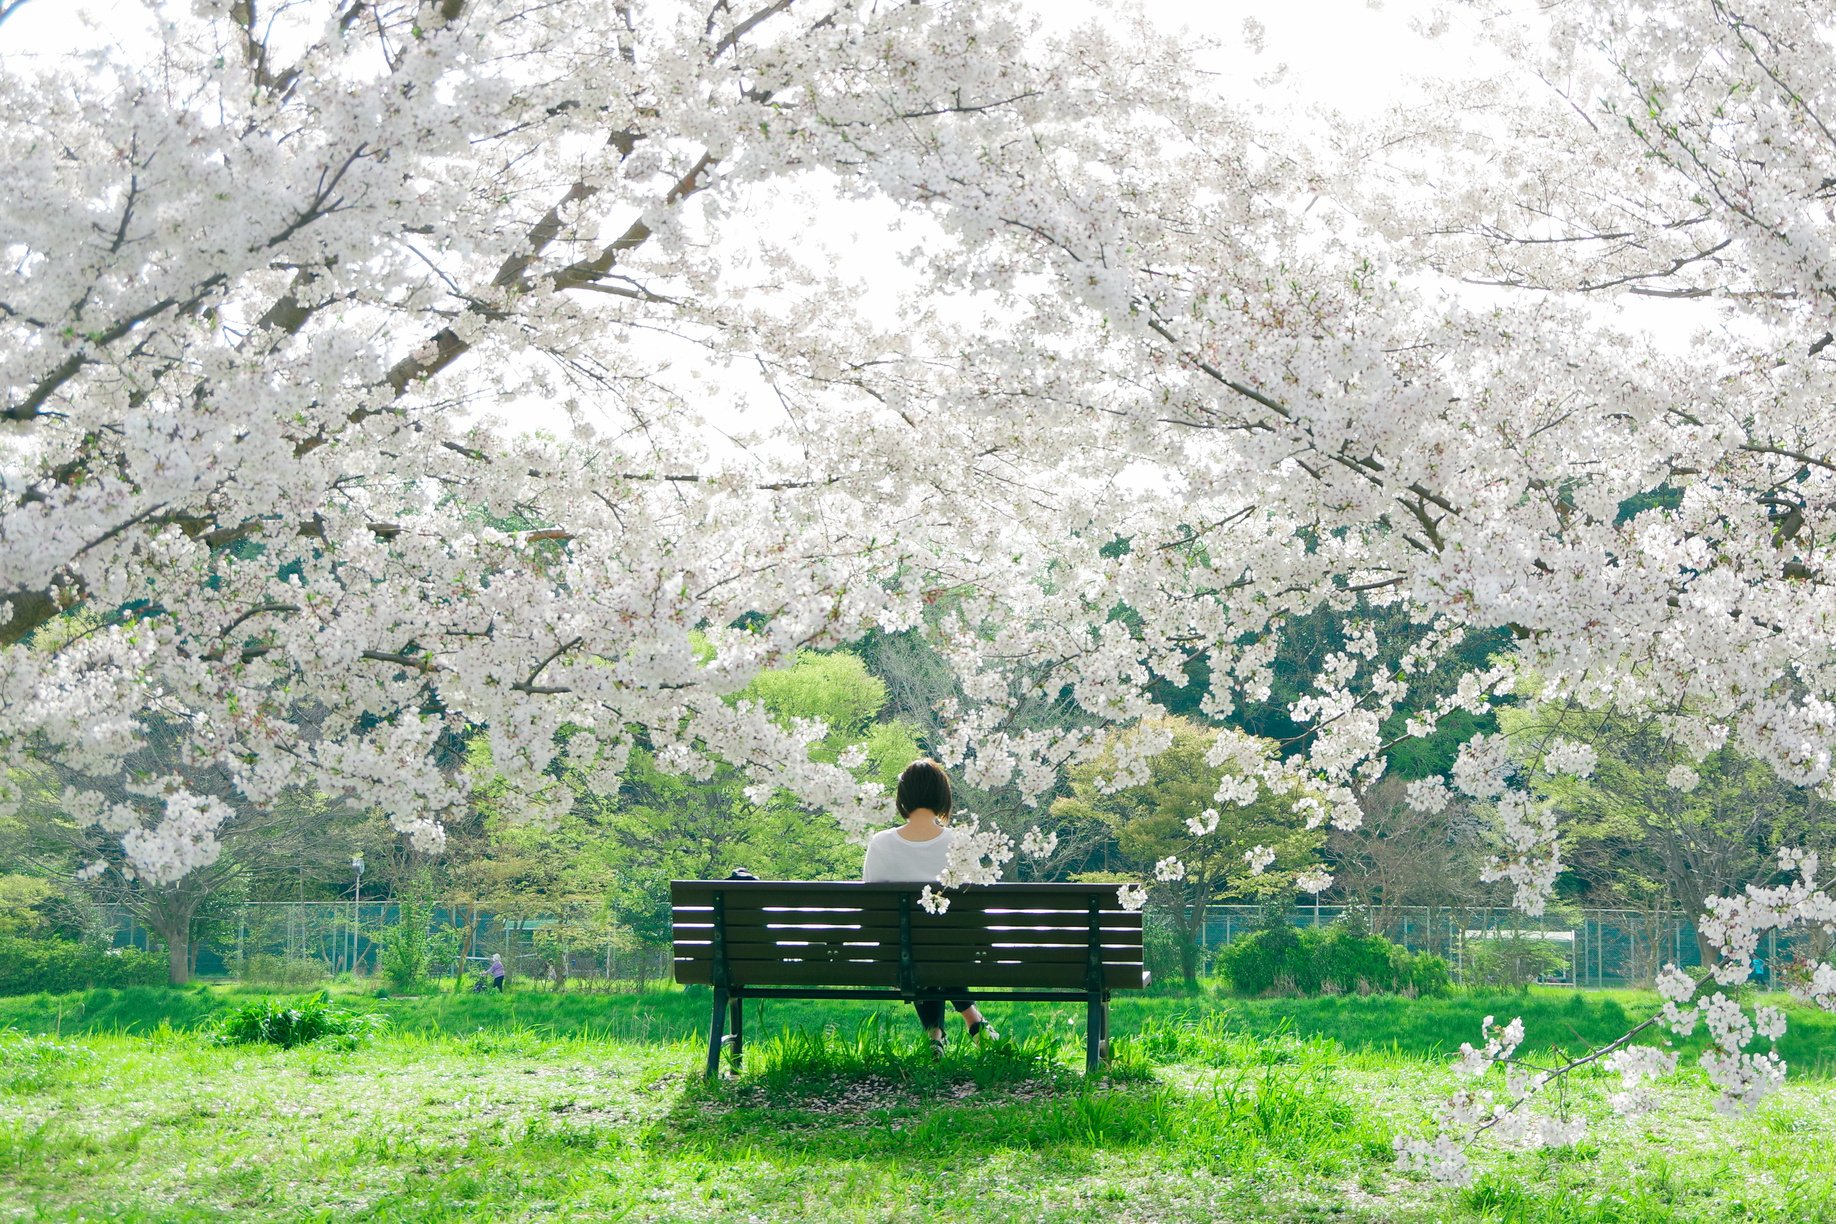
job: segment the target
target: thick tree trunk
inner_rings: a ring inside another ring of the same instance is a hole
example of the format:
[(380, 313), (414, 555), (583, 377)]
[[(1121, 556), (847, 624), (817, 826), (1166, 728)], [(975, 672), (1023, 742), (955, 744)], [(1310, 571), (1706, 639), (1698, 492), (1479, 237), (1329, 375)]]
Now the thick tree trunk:
[(168, 948), (169, 983), (175, 986), (187, 984), (191, 977), (191, 966), (189, 921), (178, 923), (173, 931), (160, 932), (166, 940)]
[(203, 898), (202, 894), (193, 894), (178, 888), (168, 888), (142, 896), (145, 903), (140, 916), (150, 930), (166, 943), (168, 954), (168, 978), (171, 985), (183, 985), (192, 979), (194, 962), (192, 927), (194, 915)]
[(1199, 946), (1191, 937), (1183, 935), (1180, 941), (1181, 966), (1185, 983), (1188, 987), (1196, 988), (1198, 981), (1197, 973), (1199, 952)]
[(1720, 953), (1716, 946), (1702, 933), (1699, 922), (1695, 930), (1695, 937), (1702, 966), (1711, 967), (1719, 963), (1720, 959)]

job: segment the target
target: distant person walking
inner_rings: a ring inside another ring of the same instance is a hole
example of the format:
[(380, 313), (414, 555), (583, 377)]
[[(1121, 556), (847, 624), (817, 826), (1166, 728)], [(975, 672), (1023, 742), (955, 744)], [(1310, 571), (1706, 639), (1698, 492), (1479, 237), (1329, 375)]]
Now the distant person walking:
[(493, 989), (499, 992), (504, 990), (507, 971), (499, 954), (493, 954), (489, 969)]
[[(947, 825), (953, 804), (952, 788), (945, 770), (930, 759), (922, 759), (909, 764), (899, 777), (895, 799), (903, 824), (877, 833), (868, 841), (863, 868), (863, 880), (870, 883), (891, 882), (936, 883), (946, 863), (948, 849), (956, 835)], [(940, 1057), (946, 1047), (943, 1001), (935, 999), (914, 1001), (919, 1020), (931, 1038), (934, 1053)], [(998, 1041), (998, 1036), (963, 989), (951, 990), (951, 1002), (963, 1018), (971, 1037)]]

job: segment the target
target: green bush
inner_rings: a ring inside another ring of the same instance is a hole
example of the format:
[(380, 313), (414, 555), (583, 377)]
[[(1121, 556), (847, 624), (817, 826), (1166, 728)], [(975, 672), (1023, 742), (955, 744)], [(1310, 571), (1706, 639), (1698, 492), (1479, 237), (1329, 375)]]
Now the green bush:
[(241, 979), (251, 984), (288, 989), (297, 989), (323, 982), (328, 976), (328, 969), (324, 962), (315, 958), (296, 958), (273, 955), (258, 954), (247, 958), (242, 966)]
[(1462, 952), (1462, 975), (1464, 984), (1521, 989), (1542, 978), (1563, 976), (1570, 967), (1570, 954), (1567, 947), (1542, 938), (1534, 933), (1500, 932), (1496, 937), (1466, 940)]
[(1217, 951), (1217, 966), (1237, 994), (1294, 993), (1305, 994), (1368, 992), (1435, 994), (1445, 992), (1449, 984), (1447, 963), (1440, 957), (1412, 952), (1378, 935), (1366, 934), (1337, 923), (1324, 928), (1299, 928), (1283, 923), (1248, 933)]
[(398, 921), (374, 932), (372, 939), (381, 946), (376, 963), (392, 989), (400, 993), (414, 993), (426, 989), (429, 970), (432, 963), (431, 936), (427, 909), (405, 898), (400, 903)]
[(107, 949), (70, 940), (0, 937), (0, 995), (70, 992), (95, 988), (112, 988), (163, 983), (167, 978), (168, 969), (165, 956), (132, 949)]
[(214, 1038), (220, 1045), (267, 1044), (290, 1048), (314, 1041), (349, 1047), (386, 1027), (386, 1017), (373, 1013), (355, 1013), (330, 1005), (328, 992), (321, 991), (295, 1003), (269, 997), (246, 1003), (223, 1015), (217, 1022)]

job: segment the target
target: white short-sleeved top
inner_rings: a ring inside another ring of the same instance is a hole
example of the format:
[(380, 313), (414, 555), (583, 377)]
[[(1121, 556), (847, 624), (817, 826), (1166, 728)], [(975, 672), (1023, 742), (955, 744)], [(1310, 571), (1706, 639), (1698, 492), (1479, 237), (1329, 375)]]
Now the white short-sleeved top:
[(872, 836), (868, 843), (863, 866), (863, 881), (868, 882), (935, 882), (944, 868), (949, 847), (955, 836), (954, 830), (945, 827), (936, 837), (923, 841), (913, 841), (901, 836), (897, 828), (884, 830)]

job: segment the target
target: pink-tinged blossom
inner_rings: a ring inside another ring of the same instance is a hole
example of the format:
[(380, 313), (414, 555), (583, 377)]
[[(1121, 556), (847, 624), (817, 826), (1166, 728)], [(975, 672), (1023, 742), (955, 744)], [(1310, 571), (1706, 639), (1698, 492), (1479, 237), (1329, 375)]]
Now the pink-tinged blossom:
[(1036, 826), (1032, 826), (1025, 834), (1020, 844), (1021, 852), (1034, 860), (1047, 858), (1055, 851), (1058, 841), (1058, 833), (1044, 833)]
[(1567, 775), (1583, 779), (1591, 776), (1598, 762), (1598, 755), (1595, 749), (1590, 745), (1566, 738), (1557, 738), (1543, 754), (1543, 769), (1551, 775)]
[(1294, 882), (1297, 889), (1303, 893), (1318, 894), (1332, 885), (1333, 876), (1324, 869), (1316, 866), (1308, 868), (1296, 874)]
[(1514, 885), (1513, 904), (1524, 913), (1534, 916), (1542, 913), (1562, 867), (1554, 812), (1549, 805), (1535, 803), (1524, 791), (1512, 789), (1503, 793), (1496, 802), (1503, 852), (1491, 859), (1480, 875), (1485, 882), (1508, 881)]
[(1447, 807), (1452, 797), (1444, 778), (1438, 775), (1434, 775), (1409, 782), (1405, 789), (1405, 801), (1410, 808), (1417, 812), (1429, 815), (1438, 814)]

